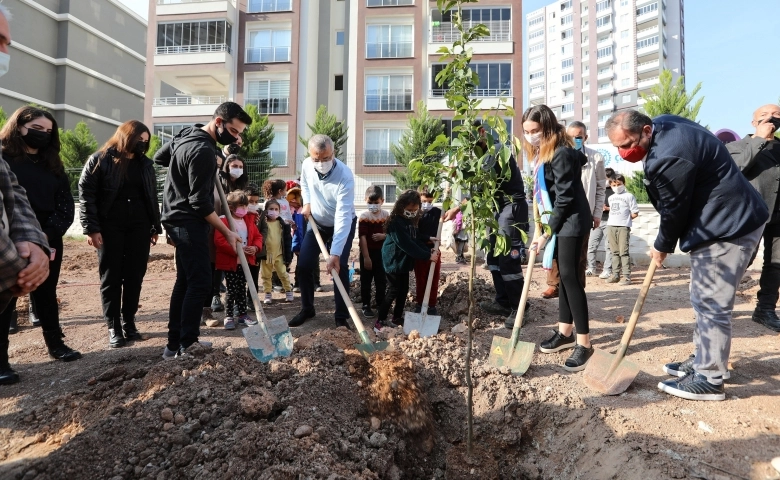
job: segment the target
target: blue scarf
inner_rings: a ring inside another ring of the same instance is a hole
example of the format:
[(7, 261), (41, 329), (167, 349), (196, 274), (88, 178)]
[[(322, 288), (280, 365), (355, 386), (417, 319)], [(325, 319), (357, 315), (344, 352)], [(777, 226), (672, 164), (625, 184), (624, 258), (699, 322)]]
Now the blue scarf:
[[(534, 174), (535, 178), (534, 189), (534, 199), (538, 207), (542, 223), (549, 226), (550, 213), (541, 213), (544, 212), (551, 212), (554, 207), (549, 195), (548, 189), (544, 177), (544, 162), (537, 162)], [(550, 239), (545, 246), (542, 265), (545, 270), (552, 270), (553, 257), (557, 236), (553, 233)]]

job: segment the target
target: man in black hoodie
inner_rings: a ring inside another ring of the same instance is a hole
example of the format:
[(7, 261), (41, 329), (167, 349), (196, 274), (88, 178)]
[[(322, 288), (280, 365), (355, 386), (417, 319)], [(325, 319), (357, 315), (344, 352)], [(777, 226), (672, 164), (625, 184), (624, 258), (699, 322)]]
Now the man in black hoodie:
[(176, 248), (176, 259), (177, 277), (171, 296), (169, 311), (168, 341), (162, 357), (167, 359), (182, 355), (187, 348), (198, 341), (200, 320), (204, 303), (211, 293), (212, 274), (208, 246), (208, 229), (210, 225), (224, 235), (230, 244), (235, 246), (242, 239), (225, 226), (215, 212), (213, 195), (219, 150), (216, 143), (227, 145), (236, 142), (237, 138), (253, 120), (237, 103), (227, 102), (219, 106), (208, 124), (185, 128), (155, 154), (155, 163), (168, 168), (164, 189), (161, 223)]

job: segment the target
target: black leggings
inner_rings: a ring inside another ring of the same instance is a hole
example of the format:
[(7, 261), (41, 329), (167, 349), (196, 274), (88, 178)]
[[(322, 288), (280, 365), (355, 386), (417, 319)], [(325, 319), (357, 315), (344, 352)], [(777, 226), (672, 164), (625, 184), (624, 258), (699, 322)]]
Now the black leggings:
[(578, 272), (584, 237), (579, 237), (557, 237), (556, 246), (557, 261), (560, 274), (559, 297), (559, 322), (566, 324), (574, 323), (577, 334), (589, 334), (588, 307), (584, 286), (581, 282)]
[(409, 290), (409, 272), (399, 272), (395, 273), (386, 273), (387, 285), (387, 289), (385, 297), (378, 310), (378, 320), (386, 320), (390, 309), (391, 304), (395, 301), (395, 305), (393, 311), (393, 318), (403, 322), (404, 309)]

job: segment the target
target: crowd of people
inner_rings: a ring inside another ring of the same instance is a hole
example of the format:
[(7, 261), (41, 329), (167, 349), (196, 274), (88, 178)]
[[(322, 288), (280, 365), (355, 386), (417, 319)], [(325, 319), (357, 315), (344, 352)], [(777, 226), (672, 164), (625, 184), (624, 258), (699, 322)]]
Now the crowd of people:
[[(424, 188), (402, 192), (391, 208), (385, 211), (383, 189), (372, 185), (364, 192), (365, 211), (356, 216), (354, 175), (348, 166), (334, 156), (333, 140), (322, 134), (311, 137), (299, 180), (270, 179), (261, 185), (250, 184), (245, 160), (240, 156), (241, 135), (253, 120), (238, 104), (227, 102), (218, 107), (209, 123), (185, 128), (149, 159), (150, 130), (136, 120), (124, 122), (99, 150), (86, 159), (79, 183), (79, 219), (88, 243), (96, 249), (100, 279), (100, 294), (110, 349), (142, 338), (135, 321), (149, 253), (162, 234), (175, 249), (176, 279), (171, 293), (164, 359), (186, 356), (191, 345), (211, 346), (200, 338), (202, 325), (229, 329), (258, 323), (251, 315), (252, 296), (239, 261), (240, 250), (246, 256), (252, 280), (265, 305), (272, 304), (275, 290), (283, 292), (283, 302), (295, 302), (298, 292), (301, 308), (288, 324), (297, 328), (316, 315), (314, 293), (320, 290), (320, 247), (312, 230), (315, 222), (329, 252), (324, 264), (327, 274), (337, 275), (349, 291), (349, 258), (356, 233), (361, 277), (362, 316), (373, 321), (375, 330), (402, 325), (412, 271), (416, 281), (413, 310), (420, 313), (429, 273), (437, 286), (441, 267), (439, 222), (452, 220), (457, 263), (465, 263), (468, 222), (462, 208), (468, 197), (445, 212), (434, 205), (440, 192)], [(723, 400), (732, 335), (732, 314), (737, 286), (764, 238), (764, 261), (754, 321), (780, 332), (776, 310), (780, 285), (780, 207), (777, 198), (780, 144), (774, 135), (780, 125), (780, 106), (768, 105), (757, 110), (752, 121), (756, 134), (726, 146), (701, 125), (669, 114), (652, 119), (636, 110), (617, 111), (606, 123), (607, 135), (626, 162), (642, 162), (647, 192), (660, 217), (658, 234), (650, 253), (658, 266), (677, 246), (691, 257), (690, 297), (696, 320), (691, 357), (662, 366), (673, 378), (658, 384), (661, 391), (692, 400)], [(506, 327), (511, 327), (524, 284), (523, 270), (528, 248), (540, 254), (549, 287), (541, 296), (559, 299), (558, 324), (551, 337), (539, 344), (542, 354), (573, 350), (561, 367), (572, 372), (584, 369), (593, 354), (588, 316), (587, 277), (597, 275), (596, 250), (605, 237), (607, 253), (600, 276), (611, 284), (631, 285), (630, 230), (639, 210), (622, 174), (606, 168), (600, 154), (587, 146), (587, 127), (579, 121), (564, 127), (546, 105), (530, 107), (522, 116), (523, 150), (533, 169), (537, 234), (528, 247), (520, 230), (529, 231), (529, 205), (521, 172), (513, 155), (502, 172), (499, 162), (485, 154), (485, 166), (503, 174), (494, 214), (499, 226), (490, 239), (495, 247), (498, 234), (507, 238), (507, 253), (488, 252), (487, 261), (495, 289), (495, 299), (479, 304), (484, 313), (507, 316)], [(3, 159), (0, 167), (0, 385), (20, 380), (8, 361), (9, 333), (15, 331), (16, 299), (29, 293), (50, 356), (67, 363), (82, 356), (66, 345), (59, 319), (56, 292), (66, 234), (75, 212), (61, 157), (56, 118), (41, 108), (26, 105), (13, 113), (0, 133)], [(350, 329), (347, 300), (334, 288), (334, 324)], [(6, 61), (10, 35), (6, 14), (0, 8), (0, 66)], [(154, 164), (167, 168), (161, 206), (158, 202)], [(432, 289), (426, 313), (437, 315), (437, 289)], [(487, 152), (487, 135), (483, 135), (476, 152)], [(216, 320), (213, 312), (225, 310), (224, 319)]]

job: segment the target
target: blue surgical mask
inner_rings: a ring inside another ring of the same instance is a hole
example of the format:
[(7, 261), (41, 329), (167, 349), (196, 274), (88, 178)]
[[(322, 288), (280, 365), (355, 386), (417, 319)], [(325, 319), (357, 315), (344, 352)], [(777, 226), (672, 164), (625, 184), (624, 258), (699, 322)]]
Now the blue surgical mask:
[(580, 150), (582, 150), (583, 144), (583, 140), (578, 138), (575, 138), (574, 141), (575, 145), (575, 149)]

